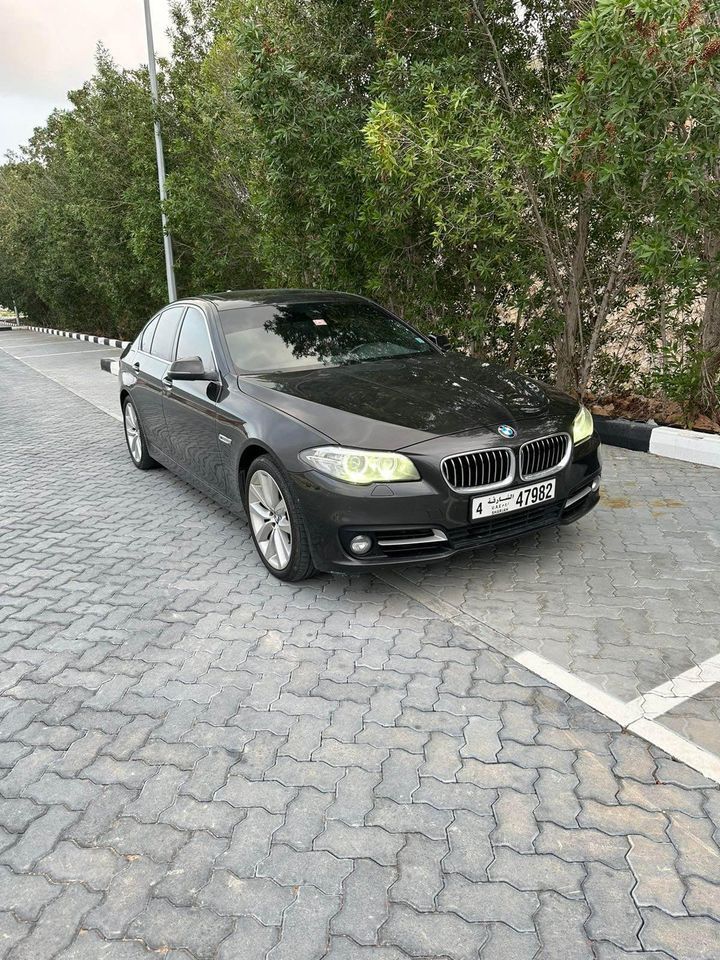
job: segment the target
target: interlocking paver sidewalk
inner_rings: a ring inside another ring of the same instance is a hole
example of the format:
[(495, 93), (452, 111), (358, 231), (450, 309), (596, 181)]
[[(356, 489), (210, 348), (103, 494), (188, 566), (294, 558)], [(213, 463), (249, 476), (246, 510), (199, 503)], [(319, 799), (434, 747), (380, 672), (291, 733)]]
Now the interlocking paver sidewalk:
[(394, 589), (368, 576), (319, 578), (305, 585), (285, 586), (269, 578), (254, 556), (244, 524), (165, 471), (137, 473), (126, 456), (116, 421), (0, 353), (0, 582), (0, 958), (219, 960), (525, 960), (717, 958), (720, 953), (720, 789)]

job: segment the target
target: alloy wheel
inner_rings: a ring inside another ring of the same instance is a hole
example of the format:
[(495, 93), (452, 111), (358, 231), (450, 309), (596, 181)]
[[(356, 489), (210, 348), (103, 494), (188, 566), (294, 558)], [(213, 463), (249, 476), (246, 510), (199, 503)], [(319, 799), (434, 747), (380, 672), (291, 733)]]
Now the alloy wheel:
[(291, 559), (293, 538), (287, 503), (279, 487), (271, 475), (263, 470), (257, 470), (251, 478), (248, 490), (248, 508), (253, 531), (258, 548), (269, 565), (277, 570), (285, 570)]
[(128, 446), (132, 457), (135, 463), (139, 463), (142, 458), (143, 450), (137, 415), (132, 402), (128, 402), (125, 406), (124, 411), (124, 423)]

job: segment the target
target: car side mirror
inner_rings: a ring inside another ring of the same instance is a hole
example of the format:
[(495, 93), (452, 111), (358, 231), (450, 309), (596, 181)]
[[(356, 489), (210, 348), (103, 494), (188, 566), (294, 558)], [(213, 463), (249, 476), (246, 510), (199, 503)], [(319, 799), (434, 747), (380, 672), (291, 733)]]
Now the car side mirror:
[(428, 337), (440, 350), (447, 350), (450, 346), (450, 338), (444, 334), (429, 334)]
[(203, 380), (204, 381), (217, 381), (218, 377), (215, 371), (207, 371), (200, 357), (192, 357), (177, 360), (170, 364), (164, 378), (170, 381), (180, 380), (191, 381)]

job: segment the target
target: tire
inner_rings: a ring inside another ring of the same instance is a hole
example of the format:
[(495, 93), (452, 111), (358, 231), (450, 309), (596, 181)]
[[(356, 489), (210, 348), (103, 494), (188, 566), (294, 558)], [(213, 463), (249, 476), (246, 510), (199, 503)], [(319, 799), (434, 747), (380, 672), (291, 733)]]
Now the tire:
[(285, 582), (296, 582), (312, 577), (316, 573), (312, 560), (305, 522), (301, 507), (292, 489), (291, 483), (273, 459), (266, 455), (255, 459), (248, 469), (245, 480), (245, 504), (254, 545), (263, 564), (272, 575)]
[(146, 470), (155, 468), (159, 465), (148, 453), (143, 429), (136, 409), (131, 399), (127, 398), (123, 404), (123, 422), (126, 442), (131, 459), (135, 467), (141, 470)]

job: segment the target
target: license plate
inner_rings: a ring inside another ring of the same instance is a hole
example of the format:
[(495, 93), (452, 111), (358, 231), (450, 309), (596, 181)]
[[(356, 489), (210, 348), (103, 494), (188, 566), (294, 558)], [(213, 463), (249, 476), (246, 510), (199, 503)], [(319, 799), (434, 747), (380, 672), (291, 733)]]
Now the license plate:
[(556, 480), (554, 479), (519, 488), (502, 491), (479, 497), (473, 497), (471, 501), (470, 520), (479, 520), (535, 506), (553, 499), (555, 495)]

